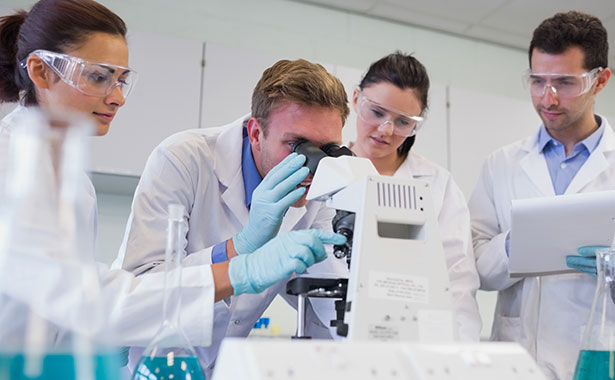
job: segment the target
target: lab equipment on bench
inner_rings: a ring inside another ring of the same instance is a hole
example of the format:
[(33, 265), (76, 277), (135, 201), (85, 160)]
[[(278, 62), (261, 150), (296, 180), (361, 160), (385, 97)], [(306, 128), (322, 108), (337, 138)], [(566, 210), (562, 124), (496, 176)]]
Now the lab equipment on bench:
[[(53, 304), (12, 298), (0, 287), (0, 378), (19, 379), (58, 379), (111, 380), (119, 378), (120, 363), (116, 351), (94, 337), (93, 332), (104, 330), (105, 317), (99, 301), (100, 285), (94, 261), (93, 238), (85, 226), (88, 222), (84, 208), (87, 204), (84, 198), (83, 184), (86, 153), (85, 139), (95, 129), (89, 120), (69, 112), (58, 114), (29, 109), (12, 124), (16, 127), (0, 137), (0, 198), (0, 276), (28, 272), (29, 268), (7, 266), (7, 258), (17, 256), (33, 266), (48, 259), (59, 260), (74, 270), (66, 273), (49, 268), (49, 272), (31, 284), (32, 299), (42, 290), (53, 289), (53, 281), (62, 275), (65, 284), (70, 284), (71, 296), (59, 292), (55, 294)], [(67, 308), (71, 330), (62, 329), (48, 318), (52, 311), (50, 307)]]
[(333, 222), (333, 231), (347, 236), (347, 244), (334, 246), (334, 255), (341, 259), (345, 257), (349, 267), (349, 278), (340, 280), (300, 278), (289, 281), (286, 292), (298, 296), (298, 338), (306, 338), (303, 326), (305, 305), (311, 297), (338, 298), (336, 305), (337, 320), (332, 322), (338, 335), (353, 340), (448, 342), (455, 340), (457, 335), (446, 264), (429, 184), (421, 181), (379, 175), (369, 159), (343, 155), (333, 157), (312, 147), (302, 149), (309, 162), (315, 157), (317, 168), (307, 198), (312, 201), (323, 201), (330, 207), (337, 210)]
[[(514, 343), (422, 344), (403, 342), (340, 342), (321, 340), (284, 341), (280, 340), (252, 340), (228, 338), (223, 341), (212, 380), (311, 380), (315, 379), (326, 380), (350, 379), (357, 380), (450, 380), (454, 379), (473, 380), (546, 380), (536, 363), (522, 347)], [(241, 358), (240, 365), (237, 358)]]
[(165, 380), (169, 379), (178, 380), (204, 380), (204, 376), (195, 351), (180, 324), (181, 284), (182, 261), (184, 254), (185, 225), (184, 218), (185, 210), (183, 205), (171, 204), (168, 209), (167, 245), (165, 255), (165, 294), (163, 304), (163, 321), (158, 331), (152, 341), (145, 350), (133, 373), (132, 380)]
[(602, 250), (598, 250), (596, 259), (598, 274), (597, 285), (588, 322), (585, 328), (581, 344), (581, 349), (577, 362), (573, 380), (584, 380), (615, 379), (615, 249), (609, 248)]

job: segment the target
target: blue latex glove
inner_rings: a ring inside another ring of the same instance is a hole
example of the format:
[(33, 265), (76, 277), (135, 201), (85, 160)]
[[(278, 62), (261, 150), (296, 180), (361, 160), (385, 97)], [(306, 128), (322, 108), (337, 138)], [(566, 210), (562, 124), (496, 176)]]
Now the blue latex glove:
[(566, 262), (568, 267), (588, 274), (594, 277), (597, 277), (596, 256), (596, 252), (601, 249), (605, 249), (610, 247), (604, 246), (586, 246), (578, 248), (579, 255), (572, 255), (566, 257)]
[(286, 232), (274, 238), (252, 253), (235, 257), (230, 260), (229, 267), (229, 277), (234, 290), (234, 295), (239, 295), (245, 293), (259, 293), (279, 281), (286, 278), (294, 272), (300, 274), (313, 264), (325, 260), (327, 255), (323, 244), (343, 244), (347, 241), (343, 235), (319, 230), (303, 230)]
[(240, 232), (233, 237), (234, 248), (238, 255), (246, 254), (253, 252), (278, 234), (284, 215), (290, 206), (302, 197), (305, 192), (305, 187), (296, 188), (309, 174), (309, 169), (303, 166), (306, 160), (305, 156), (292, 153), (273, 168), (269, 172), (253, 192), (248, 222)]

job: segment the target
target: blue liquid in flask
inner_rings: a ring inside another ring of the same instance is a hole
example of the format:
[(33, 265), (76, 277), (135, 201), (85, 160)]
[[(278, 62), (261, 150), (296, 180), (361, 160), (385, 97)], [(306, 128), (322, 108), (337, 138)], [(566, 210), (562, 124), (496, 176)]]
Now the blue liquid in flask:
[(133, 374), (133, 379), (144, 380), (205, 380), (200, 367), (198, 360), (195, 356), (181, 357), (176, 357), (169, 359), (164, 355), (159, 357), (142, 357)]
[[(25, 355), (21, 354), (5, 353), (0, 353), (0, 379), (17, 380), (77, 380), (75, 366), (75, 357), (70, 354), (48, 354), (43, 357), (42, 370), (41, 375), (34, 377), (27, 376), (24, 372), (25, 360)], [(120, 359), (117, 353), (99, 353), (94, 356), (94, 361), (95, 373), (93, 378), (97, 380), (121, 380), (120, 365)]]
[(581, 350), (578, 359), (574, 375), (573, 380), (615, 380), (615, 351), (609, 351)]

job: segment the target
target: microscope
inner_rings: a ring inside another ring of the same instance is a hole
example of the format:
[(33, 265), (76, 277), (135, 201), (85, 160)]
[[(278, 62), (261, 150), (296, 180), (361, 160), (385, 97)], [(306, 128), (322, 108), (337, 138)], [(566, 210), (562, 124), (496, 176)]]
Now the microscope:
[(347, 237), (347, 244), (332, 247), (335, 258), (345, 259), (349, 270), (349, 278), (331, 279), (300, 277), (287, 282), (287, 293), (298, 297), (297, 332), (295, 338), (308, 339), (305, 329), (305, 311), (310, 298), (334, 298), (337, 319), (331, 322), (338, 336), (351, 340), (408, 341), (454, 341), (457, 335), (455, 320), (451, 305), (451, 297), (445, 260), (429, 184), (425, 182), (379, 175), (370, 160), (353, 156), (349, 149), (332, 144), (319, 147), (303, 139), (293, 144), (292, 150), (307, 157), (306, 165), (314, 176), (307, 198), (312, 201), (321, 201), (337, 211), (331, 225), (334, 231)]
[[(307, 156), (306, 164), (314, 175), (307, 199), (324, 202), (337, 211), (332, 223), (333, 230), (348, 237), (347, 244), (333, 247), (333, 254), (340, 260), (345, 259), (349, 269), (349, 277), (336, 279), (299, 277), (287, 282), (287, 293), (298, 296), (297, 339), (292, 341), (227, 338), (222, 343), (212, 379), (261, 380), (313, 379), (332, 380), (347, 378), (362, 380), (389, 379), (421, 379), (444, 380), (457, 379), (546, 380), (537, 365), (524, 348), (515, 343), (455, 343), (456, 327), (453, 315), (447, 270), (429, 184), (425, 182), (380, 176), (368, 159), (353, 157), (348, 149), (332, 145), (318, 147), (306, 141), (298, 141), (292, 149)], [(331, 324), (341, 341), (309, 339), (305, 333), (305, 310), (311, 298), (326, 298), (335, 300), (337, 317)], [(242, 365), (237, 365), (237, 357), (242, 358)]]

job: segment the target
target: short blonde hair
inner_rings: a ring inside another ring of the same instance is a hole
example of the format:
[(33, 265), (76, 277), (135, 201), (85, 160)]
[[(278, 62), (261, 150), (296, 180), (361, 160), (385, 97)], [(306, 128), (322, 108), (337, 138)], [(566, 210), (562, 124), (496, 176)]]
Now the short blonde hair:
[(343, 125), (349, 113), (348, 101), (345, 90), (340, 80), (332, 74), (328, 73), (324, 67), (319, 64), (312, 63), (303, 59), (293, 60), (280, 60), (264, 71), (253, 92), (252, 101), (252, 117), (258, 119), (263, 126), (263, 130), (266, 134), (266, 127), (270, 113), (277, 107), (288, 102), (304, 105), (326, 107), (339, 111)]

